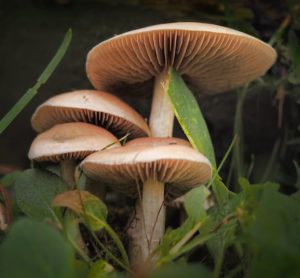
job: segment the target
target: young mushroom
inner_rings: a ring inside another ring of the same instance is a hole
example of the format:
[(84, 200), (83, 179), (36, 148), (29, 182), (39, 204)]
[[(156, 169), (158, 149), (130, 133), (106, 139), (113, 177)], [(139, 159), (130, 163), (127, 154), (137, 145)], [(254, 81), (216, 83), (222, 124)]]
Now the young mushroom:
[(32, 117), (31, 121), (33, 129), (38, 132), (42, 132), (57, 124), (69, 122), (85, 122), (97, 125), (107, 129), (117, 136), (123, 136), (129, 133), (129, 138), (145, 137), (150, 135), (150, 131), (145, 121), (135, 110), (118, 98), (110, 94), (103, 92), (91, 90), (81, 90), (58, 95), (51, 98), (38, 107)]
[(56, 125), (37, 136), (32, 143), (28, 155), (29, 159), (38, 162), (47, 162), (60, 163), (61, 175), (63, 180), (70, 185), (74, 185), (74, 174), (77, 161), (80, 161), (90, 154), (108, 147), (111, 148), (121, 146), (117, 138), (105, 129), (86, 123), (67, 123)]
[(142, 187), (142, 209), (143, 213), (140, 220), (143, 224), (138, 233), (136, 243), (132, 250), (131, 259), (133, 265), (146, 259), (159, 243), (164, 233), (165, 223), (164, 188), (166, 188), (167, 195), (174, 198), (183, 194), (192, 188), (208, 182), (211, 177), (211, 165), (207, 158), (193, 148), (189, 146), (189, 143), (181, 139), (169, 138), (140, 138), (131, 141), (123, 147), (106, 150), (94, 153), (89, 156), (82, 161), (81, 167), (86, 175), (91, 178), (108, 184), (116, 190), (124, 193), (132, 197), (138, 196)]

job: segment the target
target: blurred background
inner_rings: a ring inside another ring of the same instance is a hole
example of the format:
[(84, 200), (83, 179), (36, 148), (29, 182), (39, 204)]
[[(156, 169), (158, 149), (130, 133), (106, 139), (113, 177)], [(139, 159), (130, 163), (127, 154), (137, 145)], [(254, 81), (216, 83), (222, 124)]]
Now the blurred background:
[[(4, 172), (16, 168), (25, 168), (29, 166), (27, 154), (30, 144), (35, 135), (30, 126), (30, 118), (36, 107), (51, 96), (72, 90), (92, 88), (85, 75), (85, 59), (88, 52), (94, 45), (112, 36), (129, 30), (160, 23), (180, 21), (193, 21), (214, 23), (231, 27), (246, 32), (274, 45), (279, 53), (278, 62), (270, 71), (267, 77), (253, 83), (244, 95), (240, 90), (209, 97), (197, 96), (200, 105), (210, 129), (218, 160), (220, 161), (232, 139), (233, 133), (238, 131), (244, 136), (243, 151), (244, 174), (256, 175), (255, 169), (259, 169), (259, 165), (266, 165), (270, 168), (267, 175), (280, 173), (279, 180), (296, 179), (295, 161), (299, 161), (299, 107), (300, 91), (299, 87), (300, 57), (299, 34), (300, 26), (299, 5), (298, 1), (260, 1), (174, 0), (59, 0), (0, 0), (0, 119), (36, 80), (54, 54), (68, 28), (73, 28), (73, 40), (65, 57), (46, 85), (41, 88), (39, 93), (0, 138), (0, 171)], [(146, 118), (149, 114), (150, 98), (126, 97), (120, 96), (137, 110)], [(175, 135), (182, 137), (183, 135), (177, 123)], [(243, 110), (236, 113), (237, 101)], [(257, 175), (265, 175), (265, 172)]]

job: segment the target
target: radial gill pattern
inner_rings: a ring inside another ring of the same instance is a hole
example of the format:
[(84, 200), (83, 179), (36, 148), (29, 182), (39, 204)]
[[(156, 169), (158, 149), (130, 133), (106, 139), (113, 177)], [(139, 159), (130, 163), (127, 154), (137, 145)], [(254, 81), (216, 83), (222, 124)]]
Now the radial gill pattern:
[(98, 45), (92, 49), (88, 55), (86, 68), (89, 79), (97, 89), (107, 89), (118, 84), (131, 84), (144, 82), (157, 75), (169, 66), (174, 67), (191, 85), (204, 93), (216, 93), (231, 89), (250, 81), (264, 74), (273, 63), (276, 57), (275, 51), (267, 44), (253, 37), (238, 31), (216, 25), (197, 23), (175, 23), (154, 26), (133, 31), (117, 36)]

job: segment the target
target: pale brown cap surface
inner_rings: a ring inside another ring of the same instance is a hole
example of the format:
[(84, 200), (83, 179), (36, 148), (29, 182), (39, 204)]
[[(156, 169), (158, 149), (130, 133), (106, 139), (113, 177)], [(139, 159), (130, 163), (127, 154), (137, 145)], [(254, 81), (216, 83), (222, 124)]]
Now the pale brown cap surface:
[(44, 161), (58, 162), (62, 160), (73, 160), (82, 159), (94, 152), (99, 151), (107, 147), (110, 148), (121, 146), (116, 137), (106, 130), (102, 128), (90, 124), (82, 123), (66, 123), (57, 125), (46, 131), (38, 135), (34, 140), (30, 148), (28, 155), (29, 159), (41, 162)]
[[(166, 184), (166, 191), (173, 197), (180, 196), (192, 188), (209, 181), (212, 174), (211, 165), (208, 159), (179, 139), (167, 138), (165, 141), (158, 137), (159, 143), (155, 143), (156, 138), (148, 138), (149, 144), (139, 144), (139, 141), (135, 146), (135, 142), (142, 139), (134, 139), (127, 145), (120, 147), (95, 153), (89, 156), (81, 163), (81, 167), (87, 176), (95, 180), (101, 181), (112, 187), (116, 190), (124, 193), (132, 197), (137, 197), (138, 193), (137, 186), (149, 179), (155, 180)], [(174, 144), (177, 139), (178, 141)]]
[(178, 22), (147, 27), (122, 34), (114, 37), (95, 46), (88, 54), (86, 68), (88, 77), (95, 88), (103, 90), (113, 90), (120, 87), (124, 84), (133, 84), (145, 82), (156, 76), (168, 66), (174, 67), (191, 86), (204, 94), (222, 92), (239, 86), (253, 80), (262, 75), (269, 69), (276, 59), (276, 52), (272, 47), (258, 39), (239, 31), (217, 25), (191, 22)]
[(51, 98), (38, 107), (32, 117), (31, 121), (33, 129), (38, 132), (42, 132), (59, 123), (74, 122), (86, 122), (101, 126), (111, 131), (117, 135), (123, 136), (129, 133), (131, 138), (141, 137), (150, 135), (150, 131), (145, 121), (134, 109), (118, 98), (110, 94), (104, 92), (89, 90), (81, 90), (72, 92), (61, 94)]

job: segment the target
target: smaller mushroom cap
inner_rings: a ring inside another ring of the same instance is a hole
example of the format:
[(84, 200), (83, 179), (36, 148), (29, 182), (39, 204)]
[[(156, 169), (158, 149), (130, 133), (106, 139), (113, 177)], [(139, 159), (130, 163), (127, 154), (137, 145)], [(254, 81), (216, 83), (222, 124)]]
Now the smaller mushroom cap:
[(46, 131), (38, 135), (34, 140), (30, 148), (28, 155), (29, 159), (41, 162), (45, 161), (58, 162), (62, 160), (75, 160), (82, 159), (94, 152), (99, 151), (107, 147), (113, 148), (111, 147), (121, 146), (117, 138), (105, 129), (90, 124), (82, 123), (66, 123), (57, 125)]
[(33, 129), (38, 132), (42, 132), (57, 124), (69, 122), (83, 122), (92, 123), (107, 129), (118, 135), (123, 136), (130, 132), (129, 137), (134, 138), (148, 136), (150, 135), (150, 131), (145, 121), (134, 109), (118, 98), (110, 94), (104, 92), (89, 90), (81, 90), (58, 95), (49, 99), (37, 108), (32, 117), (31, 121)]
[(207, 158), (197, 151), (189, 146), (184, 140), (172, 138), (145, 138), (133, 140), (123, 147), (120, 147), (95, 153), (89, 156), (81, 163), (81, 167), (87, 176), (93, 179), (106, 183), (116, 190), (135, 198), (138, 194), (138, 186), (150, 179), (161, 182), (166, 183), (166, 192), (172, 197), (176, 197), (181, 195), (193, 188), (206, 183), (210, 180), (212, 173), (211, 165)]

